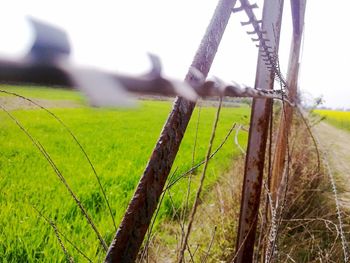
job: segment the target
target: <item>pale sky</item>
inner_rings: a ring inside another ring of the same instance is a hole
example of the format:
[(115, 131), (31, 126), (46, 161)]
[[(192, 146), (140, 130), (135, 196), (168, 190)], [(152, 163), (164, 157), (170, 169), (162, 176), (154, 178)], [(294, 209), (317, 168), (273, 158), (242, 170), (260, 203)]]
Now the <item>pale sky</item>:
[[(2, 56), (20, 54), (30, 41), (30, 31), (24, 22), (24, 16), (29, 15), (59, 26), (68, 32), (73, 49), (72, 60), (79, 64), (87, 64), (115, 71), (138, 74), (147, 71), (150, 66), (146, 53), (151, 51), (162, 59), (164, 73), (169, 76), (183, 79), (216, 5), (218, 0), (179, 0), (175, 1), (165, 0), (135, 0), (131, 1), (111, 0), (90, 1), (70, 0), (51, 1), (47, 0), (0, 0), (0, 31), (1, 35), (0, 50)], [(300, 89), (316, 97), (322, 95), (326, 101), (325, 105), (331, 107), (350, 108), (350, 86), (347, 76), (349, 75), (350, 51), (348, 47), (348, 10), (350, 10), (350, 1), (344, 0), (324, 1), (308, 0), (305, 21), (304, 46), (300, 79)], [(247, 85), (254, 86), (257, 57), (257, 48), (245, 31), (251, 28), (242, 27), (239, 22), (248, 20), (244, 13), (232, 15), (217, 55), (209, 75), (214, 75), (228, 81), (233, 80)], [(280, 46), (280, 60), (282, 72), (286, 76), (291, 33), (290, 0), (285, 0), (285, 4)], [(258, 0), (259, 10), (255, 10), (257, 16), (260, 17), (264, 1)]]

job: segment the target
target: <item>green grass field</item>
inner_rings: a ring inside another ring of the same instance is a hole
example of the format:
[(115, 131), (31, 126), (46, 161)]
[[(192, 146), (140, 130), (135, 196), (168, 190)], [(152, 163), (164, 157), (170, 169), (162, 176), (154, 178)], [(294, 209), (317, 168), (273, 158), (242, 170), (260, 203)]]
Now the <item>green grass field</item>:
[[(0, 254), (1, 262), (66, 262), (65, 256), (56, 237), (53, 229), (35, 210), (33, 206), (56, 223), (58, 228), (94, 262), (101, 262), (105, 253), (101, 247), (95, 234), (87, 223), (66, 189), (48, 163), (24, 133), (4, 111), (0, 111)], [(57, 108), (52, 110), (71, 129), (90, 157), (99, 175), (111, 205), (117, 226), (121, 219), (150, 155), (172, 106), (172, 102), (150, 101), (141, 101), (136, 109), (100, 109), (83, 106), (78, 108)], [(106, 205), (91, 168), (78, 147), (64, 128), (45, 111), (38, 109), (17, 109), (9, 111), (45, 148), (94, 221), (98, 229), (108, 244), (116, 233)], [(210, 163), (205, 188), (207, 192), (221, 174), (229, 169), (232, 164), (232, 159), (239, 154), (232, 136)], [(196, 109), (173, 167), (178, 175), (190, 168), (192, 161), (192, 153), (198, 109)], [(37, 88), (30, 89), (18, 87), (12, 88), (1, 85), (0, 89), (10, 90), (28, 97), (46, 99), (84, 101), (78, 92)], [(214, 149), (219, 145), (234, 122), (248, 123), (249, 107), (241, 108), (223, 108), (215, 142)], [(216, 109), (212, 107), (204, 107), (201, 112), (197, 148), (194, 162), (200, 162), (204, 157), (207, 147)], [(187, 180), (181, 180), (171, 190), (175, 206), (181, 208), (186, 190)], [(158, 222), (171, 217), (173, 210), (170, 198), (166, 196), (160, 210)], [(63, 242), (75, 262), (87, 261), (61, 236)], [(246, 132), (240, 132), (239, 141), (245, 146), (247, 137)]]
[(326, 118), (324, 119), (329, 123), (339, 128), (344, 129), (350, 131), (350, 112), (348, 111), (344, 111), (326, 110), (315, 110), (314, 112), (319, 115)]

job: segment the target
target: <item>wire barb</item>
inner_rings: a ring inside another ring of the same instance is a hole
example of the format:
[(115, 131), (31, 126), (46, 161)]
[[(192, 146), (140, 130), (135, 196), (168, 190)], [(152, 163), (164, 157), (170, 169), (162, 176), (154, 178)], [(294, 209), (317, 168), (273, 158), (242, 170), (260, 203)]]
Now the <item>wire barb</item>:
[(258, 8), (258, 6), (255, 2), (254, 4), (245, 5), (241, 4), (241, 6), (237, 8), (233, 8), (232, 11), (234, 13), (242, 11), (249, 8), (249, 9), (253, 9)]
[(259, 48), (259, 53), (265, 58), (267, 58), (263, 60), (269, 71), (273, 74), (274, 78), (278, 79), (278, 80), (284, 88), (287, 88), (287, 84), (285, 79), (281, 73), (278, 61), (278, 57), (272, 46), (266, 44), (271, 40), (263, 36), (268, 32), (262, 29), (262, 20), (258, 20), (255, 15), (248, 0), (241, 0), (241, 7), (233, 9), (233, 12), (245, 11), (247, 15), (249, 20), (246, 22), (241, 22), (242, 26), (252, 25), (254, 29), (253, 31), (247, 31), (247, 35), (257, 35), (257, 38), (251, 38), (253, 42), (259, 42), (259, 44), (256, 44), (256, 47)]

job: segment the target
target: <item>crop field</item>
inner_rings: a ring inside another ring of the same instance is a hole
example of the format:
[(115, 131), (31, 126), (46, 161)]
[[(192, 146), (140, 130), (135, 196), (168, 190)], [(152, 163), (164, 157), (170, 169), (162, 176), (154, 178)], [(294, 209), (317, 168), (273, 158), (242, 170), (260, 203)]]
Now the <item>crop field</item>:
[(325, 118), (326, 121), (331, 124), (339, 128), (344, 129), (350, 131), (350, 113), (349, 111), (345, 111), (325, 110), (315, 110), (314, 112)]
[[(21, 106), (21, 99), (1, 94), (0, 103), (9, 111), (0, 110), (0, 254), (1, 262), (66, 262), (65, 256), (56, 234), (58, 229), (62, 243), (76, 262), (86, 262), (84, 258), (72, 244), (79, 249), (94, 262), (101, 261), (105, 253), (96, 235), (80, 211), (69, 192), (43, 155), (18, 125), (22, 125), (30, 135), (42, 145), (48, 153), (62, 175), (85, 208), (108, 245), (116, 231), (107, 206), (92, 170), (81, 150), (64, 127), (44, 110), (32, 107)], [(104, 188), (112, 210), (116, 226), (118, 226), (150, 155), (172, 106), (172, 102), (162, 101), (139, 101), (137, 108), (119, 109), (104, 109), (87, 107), (79, 92), (55, 89), (11, 87), (1, 86), (1, 90), (12, 91), (27, 97), (39, 99), (46, 105), (52, 105), (46, 101), (68, 101), (65, 106), (49, 109), (64, 122), (74, 134), (89, 156)], [(214, 107), (202, 107), (198, 124), (198, 137), (193, 161), (193, 148), (196, 132), (198, 109), (195, 110), (171, 173), (173, 178), (180, 175), (193, 165), (204, 159), (216, 110)], [(232, 159), (241, 153), (234, 143), (234, 132), (210, 162), (204, 191), (208, 191), (221, 175), (232, 167)], [(235, 122), (248, 124), (249, 107), (233, 108), (226, 107), (222, 111), (213, 150), (217, 148)], [(165, 195), (157, 220), (156, 227), (163, 220), (170, 220), (174, 207), (181, 209), (187, 187), (187, 179), (180, 180), (170, 189), (172, 200)], [(238, 137), (239, 142), (244, 146), (247, 139), (247, 132), (241, 131)], [(194, 187), (197, 183), (196, 179), (200, 176), (194, 176)], [(16, 107), (11, 107), (11, 103), (16, 103)], [(8, 114), (17, 120), (17, 124)], [(52, 222), (48, 224), (45, 218)]]

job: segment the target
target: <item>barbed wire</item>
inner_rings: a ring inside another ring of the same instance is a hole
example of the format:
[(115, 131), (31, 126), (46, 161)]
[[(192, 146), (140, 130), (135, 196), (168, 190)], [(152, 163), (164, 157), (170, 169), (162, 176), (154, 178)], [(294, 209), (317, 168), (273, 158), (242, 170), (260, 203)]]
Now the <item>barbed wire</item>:
[(192, 101), (202, 98), (218, 96), (224, 96), (236, 98), (265, 98), (283, 100), (286, 96), (283, 91), (255, 89), (245, 85), (234, 82), (226, 82), (217, 77), (213, 77), (206, 80), (199, 70), (195, 68), (190, 69), (195, 77), (191, 79), (191, 83), (162, 76), (160, 59), (154, 55), (150, 55), (150, 59), (152, 64), (152, 68), (149, 73), (139, 76), (134, 76), (116, 73), (105, 72), (97, 69), (85, 68), (74, 66), (65, 61), (55, 62), (43, 64), (37, 62), (0, 60), (0, 82), (3, 83), (48, 85), (69, 88), (76, 88), (82, 91), (87, 97), (91, 105), (96, 106), (122, 106), (132, 104), (132, 98), (131, 94), (154, 95), (161, 96), (180, 96)]
[[(36, 33), (36, 38), (29, 52), (22, 58), (15, 60), (5, 60), (0, 58), (0, 83), (33, 84), (77, 88), (81, 90), (88, 98), (89, 103), (93, 106), (128, 106), (133, 104), (132, 94), (171, 96), (180, 96), (195, 102), (199, 97), (224, 96), (242, 98), (266, 98), (283, 100), (286, 96), (285, 91), (268, 91), (256, 89), (235, 82), (227, 83), (216, 77), (207, 80), (198, 68), (191, 67), (190, 71), (194, 77), (188, 82), (167, 78), (162, 75), (161, 60), (153, 54), (149, 54), (152, 67), (149, 73), (139, 76), (134, 76), (109, 72), (87, 67), (83, 67), (72, 64), (69, 59), (70, 49), (68, 38), (63, 30), (33, 19), (29, 19)], [(264, 37), (264, 33), (252, 10), (258, 5), (250, 5), (247, 0), (241, 0), (241, 7), (232, 11), (245, 10), (249, 17), (249, 21), (241, 24), (244, 25), (253, 24), (254, 32), (248, 32), (248, 34), (257, 34), (258, 38), (252, 40), (260, 42), (259, 46), (262, 51), (262, 55), (266, 64), (282, 82), (286, 86), (284, 79), (279, 69), (278, 57), (271, 51), (272, 47), (267, 45), (268, 39)]]
[(280, 82), (283, 89), (288, 87), (286, 80), (282, 73), (281, 74), (279, 59), (277, 52), (273, 48), (273, 47), (267, 44), (272, 41), (266, 36), (268, 31), (263, 30), (262, 25), (262, 20), (258, 20), (254, 14), (253, 9), (259, 8), (257, 4), (250, 4), (248, 0), (240, 0), (242, 6), (233, 8), (232, 11), (234, 13), (239, 12), (244, 10), (247, 15), (249, 20), (245, 22), (241, 22), (241, 26), (246, 26), (250, 25), (253, 27), (253, 31), (247, 31), (247, 35), (256, 35), (256, 38), (252, 37), (251, 40), (254, 42), (260, 42), (256, 45), (261, 53), (262, 60), (263, 60), (268, 70), (273, 74), (274, 74), (274, 78)]

